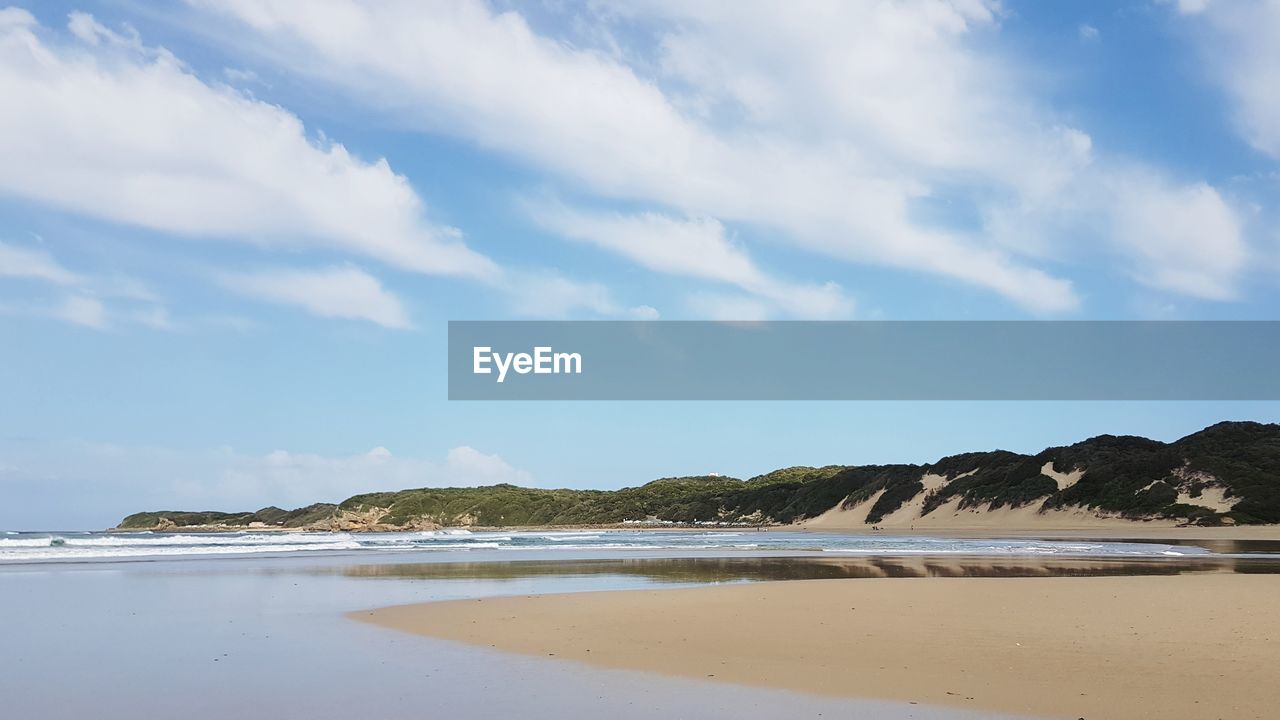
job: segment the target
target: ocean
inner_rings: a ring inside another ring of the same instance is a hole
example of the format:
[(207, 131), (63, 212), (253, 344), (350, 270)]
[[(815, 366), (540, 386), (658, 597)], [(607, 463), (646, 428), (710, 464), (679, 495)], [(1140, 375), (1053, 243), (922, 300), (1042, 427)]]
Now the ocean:
[(225, 533), (105, 532), (6, 532), (0, 536), (0, 563), (103, 562), (168, 558), (204, 558), (258, 555), (339, 555), (390, 556), (411, 553), (443, 553), (465, 558), (479, 551), (530, 552), (608, 551), (624, 554), (635, 551), (716, 551), (732, 554), (770, 552), (833, 553), (851, 555), (938, 555), (1118, 557), (1182, 557), (1211, 555), (1214, 551), (1199, 545), (1169, 542), (1118, 542), (1113, 540), (961, 539), (891, 535), (856, 535), (754, 530), (696, 530), (470, 531), (462, 528), (435, 531), (380, 533), (229, 532)]
[(345, 614), (398, 604), (515, 595), (676, 587), (771, 580), (878, 577), (1163, 574), (1190, 572), (1280, 572), (1280, 555), (1172, 542), (1061, 541), (1026, 539), (976, 540), (744, 530), (670, 530), (484, 532), (460, 530), (384, 534), (7, 532), (0, 536), (0, 636), (4, 641), (0, 691), (9, 718), (131, 720), (141, 714), (211, 720), (227, 717), (410, 720), (433, 717), (557, 720), (568, 718), (742, 720), (748, 718), (859, 718), (881, 720), (982, 720), (1004, 716), (901, 702), (815, 697), (778, 690), (703, 682), (630, 671), (602, 669), (404, 634), (351, 620)]

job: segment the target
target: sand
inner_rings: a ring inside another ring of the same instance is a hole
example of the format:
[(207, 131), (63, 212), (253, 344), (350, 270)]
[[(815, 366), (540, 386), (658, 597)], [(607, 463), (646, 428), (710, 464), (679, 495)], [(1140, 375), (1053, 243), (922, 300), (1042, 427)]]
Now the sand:
[[(925, 515), (921, 515), (925, 494), (921, 492), (874, 525), (884, 531), (924, 534), (935, 533), (960, 535), (976, 532), (985, 536), (1031, 534), (1042, 536), (1059, 533), (1127, 538), (1161, 535), (1167, 537), (1209, 537), (1239, 539), (1280, 539), (1280, 525), (1250, 526), (1191, 527), (1182, 521), (1170, 519), (1133, 520), (1078, 507), (1040, 512), (1038, 502), (1017, 508), (1004, 507), (993, 509), (987, 506), (959, 508), (960, 498), (953, 498)], [(830, 532), (873, 532), (871, 525), (866, 522), (869, 511), (884, 491), (878, 491), (866, 500), (847, 508), (839, 505), (813, 518), (801, 522), (790, 528)], [(1225, 508), (1219, 492), (1207, 491), (1194, 503)]]
[(1047, 717), (1084, 718), (1272, 718), (1280, 704), (1276, 667), (1280, 665), (1280, 576), (1212, 574), (1153, 577), (957, 578), (818, 580), (727, 585), (673, 590), (605, 592), (442, 602), (355, 613), (352, 617), (396, 629), (514, 652), (619, 668), (828, 695), (887, 699)]
[(793, 525), (772, 527), (769, 531), (807, 531), (859, 535), (870, 534), (968, 538), (1014, 538), (1147, 540), (1151, 539), (1198, 540), (1280, 541), (1280, 525), (1219, 526), (1215, 527), (1191, 526), (1164, 520), (1140, 521), (1071, 515), (1040, 515), (1025, 509), (1007, 509), (953, 516), (949, 521), (913, 522), (905, 526), (876, 525), (881, 530), (875, 530), (857, 517), (860, 512), (865, 520), (866, 506), (860, 505), (848, 511), (829, 511), (822, 516)]
[[(1017, 508), (1005, 507), (992, 508), (989, 504), (960, 508), (961, 498), (955, 497), (925, 514), (924, 507), (927, 498), (957, 480), (977, 472), (977, 469), (948, 478), (942, 475), (926, 473), (921, 476), (922, 489), (892, 512), (873, 524), (881, 530), (956, 532), (973, 531), (1030, 531), (1042, 534), (1049, 531), (1113, 530), (1125, 535), (1128, 528), (1179, 528), (1188, 525), (1183, 519), (1157, 519), (1137, 521), (1086, 507), (1074, 506), (1041, 511), (1042, 499)], [(1212, 476), (1179, 469), (1174, 473), (1179, 483), (1178, 503), (1203, 507), (1219, 513), (1230, 512), (1239, 498), (1226, 498), (1226, 489), (1217, 484)], [(884, 493), (882, 489), (861, 502), (847, 506), (848, 498), (820, 515), (800, 522), (800, 528), (827, 531), (872, 531), (867, 521), (871, 509)], [(1051, 461), (1041, 467), (1040, 474), (1054, 481), (1059, 491), (1072, 487), (1084, 477), (1084, 469), (1057, 470)], [(1201, 491), (1195, 498), (1190, 495), (1191, 483), (1201, 483)], [(1144, 491), (1161, 481), (1156, 480), (1140, 490)], [(1268, 537), (1280, 537), (1280, 532), (1273, 531)]]

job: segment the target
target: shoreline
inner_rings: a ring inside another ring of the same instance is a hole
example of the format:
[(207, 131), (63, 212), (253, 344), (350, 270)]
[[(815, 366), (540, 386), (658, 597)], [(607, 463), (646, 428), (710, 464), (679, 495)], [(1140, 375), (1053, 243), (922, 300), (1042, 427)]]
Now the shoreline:
[(764, 582), (678, 589), (596, 592), (427, 603), (351, 613), (350, 618), (405, 632), (527, 655), (580, 662), (596, 666), (832, 696), (886, 699), (1049, 717), (1267, 718), (1280, 701), (1280, 689), (1270, 677), (1280, 657), (1280, 616), (1274, 612), (1274, 599), (1280, 596), (1280, 575), (1192, 575), (1170, 576), (1013, 578), (906, 578)]
[[(549, 532), (625, 530), (642, 532), (679, 531), (721, 532), (730, 531), (757, 532), (796, 532), (820, 534), (893, 537), (908, 536), (968, 539), (993, 539), (1008, 538), (1146, 540), (1158, 538), (1224, 540), (1280, 540), (1280, 524), (1249, 525), (1196, 526), (1137, 520), (1110, 520), (1096, 524), (1029, 526), (1025, 525), (1006, 527), (994, 524), (940, 526), (934, 525), (881, 527), (875, 530), (870, 526), (818, 526), (805, 522), (788, 525), (648, 525), (628, 524), (521, 526), (448, 526), (435, 529), (444, 532), (462, 530), (479, 533), (498, 532)], [(323, 534), (346, 533), (375, 535), (402, 532), (418, 532), (414, 529), (351, 529), (345, 530), (310, 528), (210, 526), (186, 526), (166, 529), (113, 527), (100, 531), (106, 533), (157, 533), (180, 534), (252, 533)], [(23, 531), (56, 533), (60, 531)]]
[(1280, 524), (1219, 526), (1154, 525), (1141, 521), (1117, 521), (1117, 524), (1089, 526), (1003, 527), (996, 526), (910, 527), (894, 527), (877, 530), (848, 527), (816, 527), (801, 525), (768, 529), (775, 531), (779, 529), (839, 535), (872, 536), (910, 536), (967, 539), (1018, 539), (1022, 538), (1053, 539), (1145, 540), (1164, 539), (1193, 540), (1269, 540), (1280, 541)]

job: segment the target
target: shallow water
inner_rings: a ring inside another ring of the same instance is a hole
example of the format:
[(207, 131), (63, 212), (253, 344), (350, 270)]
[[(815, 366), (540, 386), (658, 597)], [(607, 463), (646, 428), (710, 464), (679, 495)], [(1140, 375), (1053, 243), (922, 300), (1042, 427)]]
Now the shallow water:
[(540, 560), (374, 564), (356, 564), (333, 568), (317, 568), (312, 572), (340, 572), (348, 577), (434, 580), (465, 579), (512, 580), (545, 577), (606, 576), (641, 577), (656, 583), (709, 583), (827, 579), (933, 577), (1020, 577), (1169, 575), (1195, 573), (1280, 573), (1280, 558), (1262, 557), (1129, 558), (1119, 557), (1106, 558), (943, 556), (915, 555), (841, 558), (794, 556), (734, 557), (628, 558), (576, 560)]
[[(675, 533), (644, 546), (618, 547), (618, 537), (591, 543), (547, 541), (544, 547), (401, 548), (244, 554), (121, 557), (11, 562), (0, 566), (0, 635), (4, 640), (0, 692), (8, 717), (133, 719), (141, 715), (174, 716), (194, 720), (240, 717), (375, 718), (384, 720), (433, 717), (550, 719), (607, 716), (614, 720), (649, 718), (859, 718), (967, 720), (994, 716), (904, 703), (816, 698), (781, 691), (698, 682), (513, 655), (399, 633), (350, 620), (344, 613), (395, 604), (504, 595), (644, 588), (787, 579), (885, 577), (1094, 575), (1199, 572), (1280, 572), (1280, 557), (1221, 554), (1197, 546), (1170, 553), (1167, 543), (963, 541), (877, 537), (855, 546), (828, 547), (824, 535), (760, 533), (769, 549), (708, 545), (705, 534)], [(872, 549), (910, 547), (897, 555)]]
[[(560, 560), (531, 573), (511, 571), (512, 562), (468, 563), (472, 571), (433, 561), (370, 565), (361, 558), (255, 558), (115, 563), (16, 565), (0, 568), (0, 633), (5, 641), (0, 686), (6, 717), (130, 719), (151, 715), (213, 720), (227, 717), (345, 719), (355, 716), (385, 720), (440, 717), (553, 719), (608, 716), (613, 720), (663, 718), (857, 718), (975, 720), (989, 715), (905, 703), (817, 698), (780, 691), (699, 682), (513, 655), (394, 632), (347, 619), (343, 613), (393, 604), (462, 598), (696, 584), (699, 572), (681, 581), (665, 572), (626, 573), (609, 564), (581, 567)], [(443, 569), (436, 576), (421, 573), (424, 565)], [(669, 560), (649, 557), (658, 567)]]
[(988, 540), (906, 536), (887, 534), (857, 535), (740, 529), (692, 530), (470, 531), (462, 529), (416, 532), (376, 533), (311, 533), (255, 532), (214, 533), (90, 532), (7, 533), (0, 537), (0, 563), (34, 563), (64, 561), (116, 561), (163, 558), (259, 555), (392, 555), (425, 551), (454, 554), (498, 550), (517, 552), (558, 551), (685, 551), (712, 550), (737, 552), (812, 551), (851, 555), (917, 554), (938, 555), (956, 554), (1014, 556), (1185, 556), (1212, 553), (1265, 552), (1280, 553), (1280, 543), (1225, 544), (1220, 541), (1178, 541), (1054, 540), (1030, 538)]

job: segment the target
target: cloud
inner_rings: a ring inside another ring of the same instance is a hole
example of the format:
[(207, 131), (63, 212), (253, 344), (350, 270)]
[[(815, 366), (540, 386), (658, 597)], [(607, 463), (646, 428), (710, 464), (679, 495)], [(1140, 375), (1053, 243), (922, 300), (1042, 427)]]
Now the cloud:
[(74, 285), (82, 283), (84, 279), (79, 275), (68, 270), (59, 263), (46, 251), (10, 245), (0, 241), (0, 277), (30, 278), (60, 285)]
[(1096, 42), (1100, 40), (1100, 32), (1098, 28), (1092, 25), (1086, 23), (1082, 23), (1078, 27), (1077, 31), (1080, 39), (1089, 42)]
[[(204, 502), (231, 508), (256, 508), (267, 504), (294, 507), (320, 501), (336, 502), (357, 493), (422, 487), (471, 486), (504, 483), (527, 485), (534, 483), (531, 475), (510, 465), (498, 455), (486, 454), (467, 446), (451, 449), (442, 461), (396, 455), (381, 445), (367, 452), (343, 456), (334, 456), (276, 450), (264, 455), (245, 455), (225, 450), (206, 458), (186, 458), (200, 470), (179, 473), (170, 485), (174, 503)], [(123, 461), (131, 462), (136, 450), (125, 450)]]
[(528, 473), (512, 467), (499, 456), (486, 454), (465, 445), (450, 450), (443, 461), (397, 456), (384, 447), (378, 446), (367, 452), (346, 456), (333, 456), (277, 450), (262, 456), (246, 456), (230, 452), (220, 454), (219, 460), (205, 478), (188, 478), (173, 487), (174, 492), (193, 502), (204, 496), (206, 502), (222, 502), (228, 507), (257, 507), (257, 503), (292, 507), (319, 501), (337, 502), (357, 493), (418, 487), (470, 486), (506, 483), (529, 485), (533, 479)]
[(1206, 0), (1181, 0), (1176, 7), (1190, 27), (1195, 30), (1207, 71), (1223, 89), (1232, 103), (1232, 115), (1242, 137), (1257, 150), (1273, 158), (1280, 158), (1280, 91), (1280, 40), (1280, 2), (1265, 0), (1257, 2), (1210, 2)]
[[(69, 270), (46, 250), (19, 246), (0, 242), (0, 277), (31, 279), (55, 287), (61, 297), (55, 302), (39, 299), (0, 305), (0, 314), (27, 316), (48, 317), (99, 330), (106, 330), (115, 320), (138, 324), (161, 330), (171, 330), (175, 327), (160, 299), (143, 284), (133, 278), (118, 276), (99, 277)], [(112, 299), (111, 306), (104, 302), (104, 298)]]
[(69, 297), (60, 305), (49, 311), (52, 316), (70, 323), (81, 325), (95, 329), (105, 329), (107, 325), (107, 319), (106, 310), (102, 302), (94, 298), (77, 295)]
[(592, 195), (651, 203), (664, 214), (750, 225), (777, 233), (794, 246), (849, 262), (886, 265), (943, 275), (986, 287), (1036, 311), (1068, 311), (1078, 303), (1071, 284), (990, 245), (980, 233), (951, 231), (916, 221), (914, 203), (935, 189), (964, 177), (1009, 192), (1051, 192), (1069, 157), (1068, 137), (1041, 119), (997, 60), (973, 51), (969, 37), (989, 31), (998, 20), (992, 3), (699, 4), (650, 2), (613, 10), (606, 18), (576, 17), (574, 25), (601, 23), (592, 37), (615, 37), (614, 22), (639, 33), (655, 25), (658, 54), (627, 65), (631, 52), (575, 45), (572, 38), (537, 34), (516, 11), (497, 12), (479, 1), (431, 5), (408, 3), (193, 2), (196, 6), (234, 19), (257, 33), (263, 56), (322, 82), (338, 83), (359, 98), (427, 131), (455, 134), (543, 169)]
[(1178, 12), (1188, 15), (1192, 15), (1200, 13), (1206, 10), (1209, 4), (1209, 0), (1176, 0), (1176, 5)]
[(545, 271), (510, 271), (505, 274), (501, 289), (512, 298), (512, 313), (520, 316), (562, 318), (576, 310), (584, 309), (600, 316), (642, 319), (656, 319), (657, 310), (649, 306), (626, 307), (617, 303), (608, 287), (599, 283), (575, 281), (555, 272)]
[(160, 299), (143, 283), (133, 278), (120, 276), (97, 277), (69, 270), (46, 250), (13, 245), (0, 241), (0, 277), (24, 278), (37, 280), (59, 286), (73, 286), (100, 296), (155, 303)]
[(721, 293), (700, 292), (691, 294), (688, 298), (688, 305), (696, 316), (710, 320), (721, 321), (747, 321), (751, 322), (768, 320), (771, 313), (767, 304), (750, 296)]
[[(362, 161), (338, 143), (310, 134), (296, 115), (224, 84), (205, 82), (166, 49), (146, 47), (135, 30), (111, 30), (83, 12), (70, 15), (67, 40), (45, 30), (23, 9), (0, 10), (0, 97), (23, 112), (0, 113), (0, 192), (87, 216), (184, 236), (235, 241), (259, 246), (333, 250), (369, 258), (409, 272), (465, 276), (511, 296), (524, 309), (538, 305), (511, 289), (537, 284), (528, 278), (550, 275), (549, 271), (504, 268), (465, 245), (458, 230), (429, 221), (423, 201), (385, 159)], [(561, 278), (556, 313), (614, 306), (605, 287)], [(407, 327), (401, 311), (367, 282), (353, 289), (351, 276), (342, 290), (356, 292), (362, 304), (357, 314), (390, 327)], [(8, 252), (0, 262), (71, 283), (37, 255)], [(256, 78), (249, 70), (225, 69), (225, 78), (242, 83)], [(347, 316), (313, 299), (303, 304), (322, 315)], [(284, 288), (272, 297), (302, 302), (294, 288)]]
[(1124, 251), (1136, 260), (1134, 275), (1143, 284), (1189, 296), (1213, 300), (1232, 300), (1238, 298), (1237, 278), (1247, 265), (1250, 252), (1243, 238), (1240, 223), (1234, 211), (1215, 189), (1206, 184), (1171, 186), (1157, 178), (1134, 174), (1111, 188), (1117, 199), (1117, 239)]
[(351, 454), (323, 454), (280, 449), (261, 454), (239, 452), (232, 448), (193, 450), (97, 443), (36, 441), (10, 442), (0, 439), (5, 468), (0, 469), (0, 482), (6, 497), (21, 499), (21, 516), (8, 517), (9, 527), (106, 527), (129, 513), (145, 509), (184, 509), (254, 510), (269, 505), (292, 508), (316, 502), (337, 502), (359, 493), (422, 487), (456, 487), (508, 483), (526, 486), (537, 485), (531, 473), (513, 466), (499, 456), (461, 445), (436, 458), (399, 454), (381, 446)]
[(239, 69), (237, 68), (227, 67), (223, 69), (223, 74), (229, 82), (241, 84), (253, 84), (262, 83), (261, 79), (256, 73), (251, 70)]
[(366, 320), (391, 329), (407, 329), (413, 326), (401, 302), (395, 295), (384, 289), (378, 279), (360, 269), (348, 265), (314, 270), (280, 269), (246, 273), (220, 275), (218, 279), (221, 285), (232, 291), (264, 301), (300, 307), (315, 315), (322, 317)]
[(72, 15), (68, 29), (77, 42), (58, 42), (47, 37), (27, 11), (11, 8), (0, 12), (0, 95), (15, 112), (0, 113), (0, 192), (89, 216), (181, 235), (272, 245), (319, 246), (362, 255), (406, 270), (487, 278), (498, 272), (493, 262), (465, 247), (456, 230), (426, 221), (424, 203), (385, 160), (363, 161), (338, 143), (312, 138), (296, 115), (227, 87), (206, 84), (166, 50), (143, 47), (134, 33), (120, 34), (79, 13)]
[(486, 454), (469, 446), (460, 446), (452, 449), (447, 453), (443, 474), (451, 484), (462, 485), (489, 485), (503, 483), (527, 485), (532, 484), (532, 477), (526, 472), (515, 469), (498, 455)]
[[(839, 285), (791, 279), (755, 263), (755, 243), (772, 243), (831, 259), (834, 277), (844, 263), (911, 270), (988, 289), (1035, 314), (1073, 312), (1082, 302), (1068, 274), (1090, 252), (1115, 252), (1134, 263), (1153, 253), (1130, 248), (1131, 230), (1135, 213), (1095, 187), (1114, 187), (1132, 167), (1163, 179), (1169, 173), (1102, 149), (1037, 97), (1037, 83), (998, 41), (1003, 11), (997, 2), (695, 4), (650, 0), (622, 7), (557, 3), (547, 10), (559, 21), (530, 25), (520, 13), (472, 0), (447, 3), (260, 0), (190, 0), (201, 30), (315, 82), (340, 87), (352, 98), (420, 131), (452, 135), (530, 165), (582, 201), (544, 223), (569, 239), (592, 244), (651, 270), (729, 286), (786, 317), (845, 317), (853, 306)], [(46, 39), (27, 12), (12, 9), (0, 23), (0, 89), (34, 109), (0, 121), (2, 137), (36, 139), (1, 149), (23, 172), (0, 173), (0, 190), (101, 217), (186, 235), (339, 249), (412, 271), (467, 275), (511, 296), (520, 313), (632, 315), (601, 283), (574, 281), (549, 270), (505, 269), (466, 247), (457, 231), (429, 221), (424, 202), (386, 162), (355, 159), (342, 145), (311, 137), (295, 115), (224, 85), (204, 82), (165, 50), (145, 47), (134, 31), (106, 29), (88, 16), (72, 16), (69, 44)], [(1136, 207), (1160, 202), (1160, 192), (1195, 193), (1202, 179), (1169, 177), (1150, 199), (1124, 194)], [(1202, 283), (1164, 279), (1161, 287), (1206, 298), (1228, 296)], [(82, 96), (104, 99), (91, 117), (57, 111)], [(949, 203), (978, 222), (940, 221), (929, 208)], [(1068, 212), (1111, 220), (1082, 236)], [(1237, 205), (1219, 189), (1209, 186), (1230, 214)], [(1216, 267), (1218, 286), (1239, 279)], [(623, 206), (621, 214), (581, 209)], [(1134, 277), (1153, 277), (1135, 264)]]
[(769, 301), (794, 317), (828, 319), (848, 317), (853, 312), (853, 304), (835, 284), (809, 285), (781, 281), (763, 272), (743, 249), (729, 240), (722, 224), (713, 218), (701, 217), (679, 219), (652, 212), (631, 214), (592, 212), (569, 208), (559, 203), (529, 204), (534, 219), (545, 228), (569, 238), (592, 244), (618, 254), (654, 271), (731, 284)]
[(148, 308), (137, 311), (132, 314), (132, 319), (139, 324), (158, 330), (173, 331), (177, 328), (170, 315), (167, 309), (161, 306), (153, 306)]

